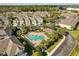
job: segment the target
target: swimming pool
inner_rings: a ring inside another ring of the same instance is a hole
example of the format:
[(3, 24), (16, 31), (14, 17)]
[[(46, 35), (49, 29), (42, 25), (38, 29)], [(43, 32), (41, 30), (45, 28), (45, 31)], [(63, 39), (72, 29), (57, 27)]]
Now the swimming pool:
[(31, 40), (44, 40), (44, 36), (40, 35), (27, 35), (27, 38)]

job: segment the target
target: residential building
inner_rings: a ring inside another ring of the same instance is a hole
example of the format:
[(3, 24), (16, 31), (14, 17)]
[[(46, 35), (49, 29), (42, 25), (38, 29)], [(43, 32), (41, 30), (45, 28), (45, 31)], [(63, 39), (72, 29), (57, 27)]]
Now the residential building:
[(30, 20), (32, 25), (36, 26), (37, 25), (36, 21), (34, 17), (29, 17)]
[(21, 27), (24, 23), (23, 17), (19, 17), (19, 24)]
[(19, 22), (19, 20), (16, 16), (13, 20), (13, 26), (17, 26)]
[(31, 23), (28, 17), (24, 17), (24, 19), (23, 19), (26, 26), (29, 26)]
[(37, 22), (37, 25), (40, 26), (43, 24), (43, 19), (39, 16), (34, 16)]
[(73, 30), (76, 26), (79, 21), (77, 17), (74, 15), (70, 14), (70, 16), (68, 13), (68, 17), (67, 15), (65, 19), (61, 19), (61, 21), (57, 24), (61, 27), (66, 28), (70, 30)]
[(24, 47), (15, 36), (9, 36), (11, 37), (4, 38), (1, 40), (0, 41), (0, 51), (3, 52), (3, 51), (9, 56), (17, 55), (19, 53), (23, 51)]

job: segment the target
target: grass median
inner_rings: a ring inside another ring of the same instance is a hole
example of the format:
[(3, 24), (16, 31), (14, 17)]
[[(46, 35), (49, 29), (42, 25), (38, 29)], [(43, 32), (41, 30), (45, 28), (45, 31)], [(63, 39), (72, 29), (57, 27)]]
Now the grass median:
[(47, 50), (49, 53), (60, 43), (61, 39), (58, 40), (58, 41), (53, 44), (55, 45), (51, 45)]

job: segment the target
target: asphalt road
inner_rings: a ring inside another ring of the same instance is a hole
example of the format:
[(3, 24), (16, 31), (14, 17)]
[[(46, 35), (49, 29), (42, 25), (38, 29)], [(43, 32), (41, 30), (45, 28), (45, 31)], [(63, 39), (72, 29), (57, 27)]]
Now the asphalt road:
[(66, 37), (66, 38), (64, 42), (62, 44), (52, 55), (53, 56), (68, 56), (72, 50), (76, 45), (76, 42), (74, 38), (70, 35), (69, 35), (67, 36)]

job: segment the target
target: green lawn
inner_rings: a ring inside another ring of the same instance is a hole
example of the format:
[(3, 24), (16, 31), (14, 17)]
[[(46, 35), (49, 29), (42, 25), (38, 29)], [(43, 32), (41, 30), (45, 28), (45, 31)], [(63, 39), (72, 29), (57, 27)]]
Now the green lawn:
[(31, 55), (34, 56), (39, 56), (41, 55), (37, 52), (35, 52)]
[(78, 30), (71, 31), (71, 35), (76, 39), (79, 35), (79, 25), (77, 29)]
[(58, 45), (61, 40), (60, 38), (58, 41), (53, 44), (55, 45), (50, 46), (47, 50), (49, 53)]
[(77, 46), (76, 47), (71, 54), (71, 56), (79, 56), (79, 27), (78, 25), (77, 30), (73, 31), (70, 32), (73, 37), (77, 40)]

